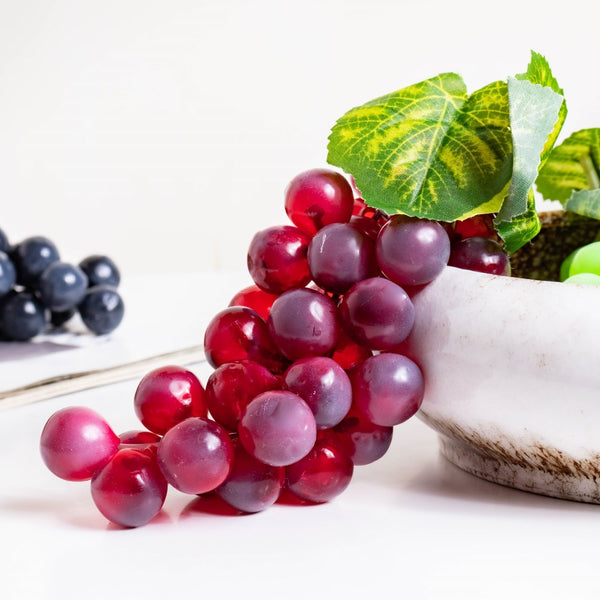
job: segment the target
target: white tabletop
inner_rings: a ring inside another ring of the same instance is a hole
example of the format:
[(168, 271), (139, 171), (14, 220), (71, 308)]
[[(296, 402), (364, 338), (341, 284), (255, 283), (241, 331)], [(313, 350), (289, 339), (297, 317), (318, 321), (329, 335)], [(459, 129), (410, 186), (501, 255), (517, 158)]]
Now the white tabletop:
[[(167, 597), (311, 598), (353, 597), (468, 598), (593, 598), (599, 592), (597, 546), (600, 533), (599, 507), (537, 496), (487, 483), (459, 470), (439, 455), (435, 434), (416, 418), (396, 427), (389, 453), (377, 463), (356, 468), (350, 487), (330, 504), (307, 506), (278, 504), (259, 514), (240, 516), (214, 514), (214, 509), (201, 500), (170, 489), (162, 514), (148, 525), (128, 531), (111, 525), (98, 513), (90, 497), (89, 484), (60, 481), (45, 469), (38, 452), (39, 435), (46, 420), (59, 407), (85, 404), (103, 414), (117, 432), (139, 427), (131, 405), (137, 378), (0, 412), (0, 532), (1, 598), (85, 599)], [(201, 337), (200, 327), (247, 282), (243, 273), (209, 273), (168, 278), (168, 284), (189, 292), (179, 300), (180, 305), (197, 304), (195, 316), (174, 306), (168, 319), (162, 319), (161, 293), (141, 293), (164, 289), (167, 280), (158, 277), (151, 288), (147, 278), (130, 281), (127, 323), (102, 345), (103, 352), (114, 347), (122, 360), (160, 349), (160, 343), (144, 349), (143, 325), (160, 337), (168, 325), (183, 344)], [(205, 383), (211, 369), (205, 362), (190, 366)], [(0, 362), (0, 375), (10, 368), (26, 369), (28, 359), (15, 363)], [(69, 349), (75, 365), (86, 348)], [(163, 337), (168, 348), (173, 338)]]

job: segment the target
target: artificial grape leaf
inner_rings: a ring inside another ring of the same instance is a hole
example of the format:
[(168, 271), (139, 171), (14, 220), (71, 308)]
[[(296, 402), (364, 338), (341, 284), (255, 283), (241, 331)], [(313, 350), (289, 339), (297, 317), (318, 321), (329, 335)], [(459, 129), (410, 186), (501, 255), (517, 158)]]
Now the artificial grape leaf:
[[(528, 194), (537, 176), (542, 153), (547, 140), (553, 132), (563, 100), (562, 96), (551, 89), (524, 79), (508, 78), (508, 89), (513, 153), (513, 161), (512, 176), (508, 192), (495, 221), (496, 227), (503, 238), (508, 251), (515, 250), (529, 240), (520, 238), (533, 229), (528, 225), (531, 218), (528, 202)], [(510, 233), (510, 224), (514, 221), (517, 231)], [(523, 219), (515, 220), (523, 214)], [(523, 242), (515, 247), (519, 241)], [(512, 242), (508, 243), (509, 236)]]
[(569, 199), (574, 191), (600, 188), (600, 128), (592, 128), (580, 130), (572, 134), (558, 146), (553, 149), (541, 170), (536, 181), (537, 190), (547, 199), (565, 202)]
[(567, 114), (567, 108), (563, 90), (553, 75), (549, 65), (545, 57), (538, 53), (531, 51), (531, 59), (526, 72), (522, 74), (516, 75), (517, 79), (530, 81), (531, 83), (538, 84), (549, 88), (564, 97), (558, 114), (558, 118), (551, 133), (545, 143), (541, 158), (542, 165), (548, 156), (554, 145), (565, 121)]
[(467, 96), (465, 84), (457, 74), (446, 73), (377, 99), (350, 110), (336, 122), (329, 137), (328, 162), (352, 174), (367, 203), (391, 213), (400, 212), (411, 215), (445, 221), (463, 219), (474, 214), (496, 212), (502, 203), (504, 189), (511, 175), (512, 155), (507, 86), (505, 82), (495, 82)]
[(527, 193), (527, 210), (511, 220), (496, 223), (497, 230), (504, 242), (504, 246), (507, 252), (514, 252), (537, 235), (541, 229), (541, 225), (535, 204), (535, 198), (533, 188), (530, 187)]
[(591, 190), (581, 190), (573, 192), (571, 196), (564, 204), (564, 208), (569, 211), (576, 213), (580, 215), (596, 219), (600, 219), (600, 189), (595, 189)]

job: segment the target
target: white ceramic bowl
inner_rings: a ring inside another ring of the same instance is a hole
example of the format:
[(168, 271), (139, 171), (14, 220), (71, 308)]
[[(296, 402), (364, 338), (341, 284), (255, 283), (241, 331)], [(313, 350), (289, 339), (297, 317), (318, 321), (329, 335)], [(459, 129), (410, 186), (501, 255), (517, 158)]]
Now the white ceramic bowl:
[(452, 462), (468, 472), (491, 481), (524, 490), (571, 500), (600, 503), (600, 287), (494, 276), (448, 267), (439, 277), (415, 296), (416, 322), (408, 349), (423, 367), (426, 379), (426, 396), (418, 416), (439, 433), (441, 452)]

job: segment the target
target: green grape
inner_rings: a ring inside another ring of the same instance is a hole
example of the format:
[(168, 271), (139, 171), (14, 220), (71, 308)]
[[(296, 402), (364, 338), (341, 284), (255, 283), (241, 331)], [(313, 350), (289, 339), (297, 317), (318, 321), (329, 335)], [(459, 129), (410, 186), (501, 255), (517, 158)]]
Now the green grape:
[(572, 252), (563, 262), (561, 266), (560, 276), (560, 280), (563, 281), (573, 275), (581, 273), (588, 273), (600, 275), (600, 240), (586, 245)]
[(578, 273), (571, 276), (564, 280), (564, 283), (570, 283), (588, 285), (593, 285), (600, 286), (600, 275), (593, 273)]

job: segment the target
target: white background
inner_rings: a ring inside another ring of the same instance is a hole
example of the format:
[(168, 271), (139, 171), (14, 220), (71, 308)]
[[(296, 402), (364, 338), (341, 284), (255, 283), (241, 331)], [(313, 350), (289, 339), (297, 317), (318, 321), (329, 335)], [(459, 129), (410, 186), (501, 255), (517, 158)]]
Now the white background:
[(14, 242), (34, 233), (52, 236), (66, 260), (76, 261), (93, 252), (109, 253), (125, 272), (183, 271), (243, 267), (248, 243), (255, 231), (286, 220), (281, 201), (287, 182), (300, 170), (325, 165), (327, 136), (336, 119), (353, 106), (444, 71), (459, 71), (471, 92), (485, 84), (525, 70), (531, 48), (546, 55), (567, 97), (570, 111), (564, 132), (600, 125), (598, 2), (504, 1), (496, 3), (436, 0), (305, 0), (301, 2), (218, 0), (0, 0), (0, 225)]
[[(525, 70), (531, 48), (545, 54), (567, 96), (569, 112), (564, 132), (600, 125), (599, 13), (596, 2), (458, 1), (310, 0), (296, 1), (188, 0), (0, 0), (0, 225), (14, 242), (34, 233), (54, 238), (65, 259), (75, 261), (95, 251), (110, 254), (123, 269), (127, 287), (141, 274), (155, 279), (162, 292), (138, 286), (128, 296), (128, 323), (114, 335), (115, 348), (147, 351), (144, 338), (127, 333), (147, 326), (146, 336), (156, 333), (156, 314), (166, 328), (156, 335), (166, 347), (184, 333), (202, 342), (202, 331), (182, 306), (197, 303), (202, 314), (224, 304), (242, 284), (243, 277), (232, 277), (228, 289), (177, 277), (176, 272), (243, 270), (247, 246), (254, 231), (286, 220), (281, 199), (287, 182), (299, 171), (326, 163), (326, 139), (334, 121), (352, 106), (444, 71), (461, 72), (470, 90)], [(358, 470), (348, 491), (329, 505), (302, 508), (278, 505), (258, 515), (227, 519), (197, 511), (186, 496), (170, 492), (162, 517), (145, 527), (128, 532), (109, 526), (92, 505), (87, 485), (61, 482), (44, 469), (38, 454), (39, 433), (50, 413), (63, 406), (82, 403), (99, 411), (120, 431), (137, 426), (130, 403), (136, 380), (0, 413), (0, 599), (209, 597), (213, 598), (395, 598), (462, 599), (521, 598), (598, 598), (597, 548), (600, 531), (597, 507), (536, 496), (486, 483), (459, 471), (439, 456), (434, 433), (416, 418), (397, 430), (390, 452), (381, 462)], [(205, 364), (196, 366), (204, 383), (208, 375)], [(172, 301), (161, 302), (172, 288)]]

